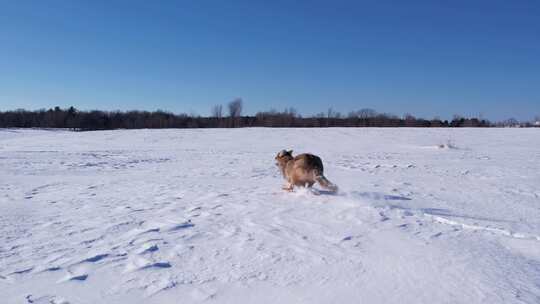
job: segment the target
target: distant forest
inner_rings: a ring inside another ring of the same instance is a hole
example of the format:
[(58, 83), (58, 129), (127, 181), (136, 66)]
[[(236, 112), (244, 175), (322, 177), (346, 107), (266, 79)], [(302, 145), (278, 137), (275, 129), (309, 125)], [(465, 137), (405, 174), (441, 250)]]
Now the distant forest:
[[(225, 111), (222, 105), (216, 105), (211, 110), (211, 115), (207, 117), (183, 114), (176, 114), (159, 110), (151, 112), (147, 111), (80, 111), (72, 107), (65, 109), (57, 107), (45, 110), (30, 111), (26, 110), (0, 111), (0, 128), (65, 128), (78, 131), (95, 130), (158, 128), (227, 128), (250, 127), (390, 127), (480, 127), (519, 126), (518, 122), (513, 120), (497, 123), (492, 123), (484, 119), (462, 117), (455, 115), (452, 120), (430, 119), (417, 118), (409, 114), (400, 117), (389, 114), (378, 113), (371, 109), (363, 109), (343, 115), (330, 109), (326, 113), (322, 113), (309, 117), (303, 117), (292, 108), (281, 111), (274, 111), (260, 112), (253, 116), (242, 115), (243, 102), (240, 98), (229, 102)], [(535, 126), (531, 124), (522, 126)]]

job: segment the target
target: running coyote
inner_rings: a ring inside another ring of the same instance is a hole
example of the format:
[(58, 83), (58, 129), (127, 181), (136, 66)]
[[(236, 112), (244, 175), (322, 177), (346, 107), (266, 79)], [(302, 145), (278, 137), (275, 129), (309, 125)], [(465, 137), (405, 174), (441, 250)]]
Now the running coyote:
[(288, 184), (282, 188), (285, 190), (292, 191), (294, 186), (311, 188), (316, 181), (323, 187), (335, 193), (338, 189), (337, 186), (329, 181), (323, 174), (323, 165), (321, 159), (316, 155), (305, 153), (293, 157), (292, 150), (287, 151), (282, 149), (275, 158), (276, 164), (280, 169)]

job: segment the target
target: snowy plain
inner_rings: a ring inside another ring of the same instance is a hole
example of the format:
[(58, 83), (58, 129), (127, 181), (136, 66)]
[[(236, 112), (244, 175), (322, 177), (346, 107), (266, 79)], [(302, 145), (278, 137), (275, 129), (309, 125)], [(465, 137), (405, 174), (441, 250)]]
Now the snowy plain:
[[(148, 130), (127, 130), (84, 132), (0, 129), (0, 303), (540, 303), (540, 129), (389, 129), (367, 128), (287, 129), (248, 128), (244, 129)], [(340, 187), (339, 194), (316, 194), (299, 188), (292, 193), (281, 191), (283, 181), (273, 161), (277, 151), (286, 148), (320, 155), (325, 166), (325, 175)]]

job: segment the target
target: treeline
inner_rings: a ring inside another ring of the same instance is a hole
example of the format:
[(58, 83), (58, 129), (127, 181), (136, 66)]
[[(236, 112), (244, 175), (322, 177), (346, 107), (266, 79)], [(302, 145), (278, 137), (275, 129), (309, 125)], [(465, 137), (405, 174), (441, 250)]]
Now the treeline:
[(486, 120), (474, 118), (467, 118), (455, 116), (453, 120), (427, 119), (417, 118), (410, 114), (400, 117), (394, 115), (378, 113), (374, 110), (366, 109), (351, 112), (346, 115), (341, 114), (330, 109), (327, 113), (321, 113), (311, 117), (302, 117), (293, 108), (282, 111), (274, 111), (260, 112), (253, 116), (242, 116), (242, 99), (232, 101), (227, 106), (228, 113), (224, 115), (223, 107), (219, 105), (212, 108), (212, 116), (205, 117), (183, 114), (175, 114), (160, 110), (151, 112), (147, 111), (80, 111), (72, 107), (65, 109), (57, 107), (45, 110), (30, 111), (26, 110), (0, 111), (0, 128), (66, 128), (74, 130), (100, 130), (154, 128), (226, 128), (249, 127), (490, 127), (495, 125)]

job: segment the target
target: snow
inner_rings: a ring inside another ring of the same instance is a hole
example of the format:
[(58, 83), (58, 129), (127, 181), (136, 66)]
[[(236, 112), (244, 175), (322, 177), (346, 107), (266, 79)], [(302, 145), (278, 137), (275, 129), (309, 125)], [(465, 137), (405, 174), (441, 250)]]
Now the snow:
[[(0, 129), (0, 296), (2, 303), (415, 303), (540, 303), (540, 134), (538, 129), (378, 129), (374, 128), (284, 129), (128, 130), (88, 132)], [(336, 196), (321, 191), (320, 196), (301, 188), (290, 194), (281, 190), (283, 181), (273, 161), (277, 151), (291, 148), (297, 153), (312, 152), (323, 158), (326, 176), (341, 188)]]

